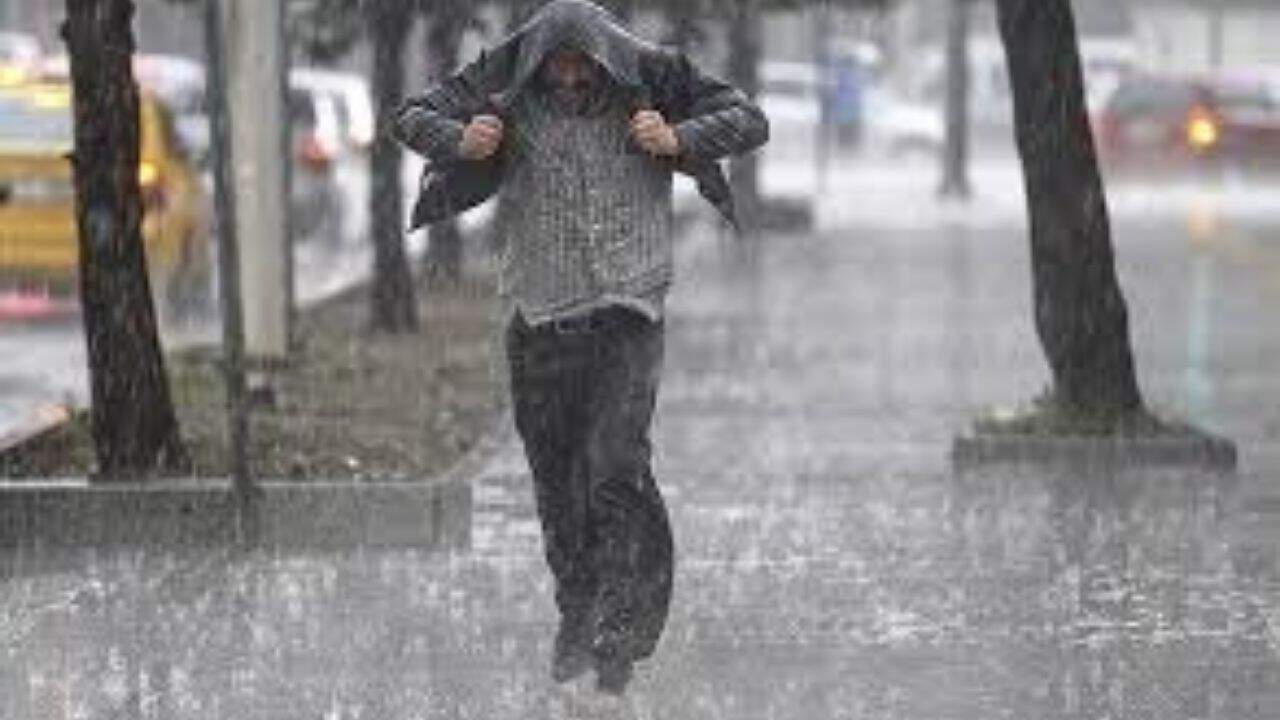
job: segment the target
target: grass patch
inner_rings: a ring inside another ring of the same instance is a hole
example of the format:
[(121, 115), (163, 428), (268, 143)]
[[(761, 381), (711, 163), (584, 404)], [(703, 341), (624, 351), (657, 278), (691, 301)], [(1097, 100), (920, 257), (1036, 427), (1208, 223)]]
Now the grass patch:
[[(256, 407), (251, 415), (249, 461), (254, 477), (298, 479), (423, 479), (440, 473), (467, 452), (487, 431), (502, 396), (501, 377), (494, 369), (493, 276), (486, 270), (455, 285), (439, 284), (420, 293), (423, 327), (418, 333), (398, 337), (367, 332), (368, 300), (365, 291), (351, 292), (300, 313), (295, 335), (299, 346), (286, 365), (271, 374), (276, 401), (273, 407)], [(216, 477), (230, 474), (225, 388), (217, 350), (199, 349), (169, 354), (166, 359), (175, 410), (198, 477)], [(87, 413), (79, 412), (71, 422), (0, 456), (0, 475), (11, 478), (87, 476), (94, 471), (94, 456)]]

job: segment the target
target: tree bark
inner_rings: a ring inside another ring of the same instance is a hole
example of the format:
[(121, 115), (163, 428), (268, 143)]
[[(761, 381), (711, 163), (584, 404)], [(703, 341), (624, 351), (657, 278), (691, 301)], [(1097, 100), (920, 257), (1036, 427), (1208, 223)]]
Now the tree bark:
[[(753, 99), (757, 97), (760, 89), (759, 68), (763, 50), (763, 30), (759, 2), (755, 0), (733, 0), (730, 19), (728, 43), (730, 50), (728, 61), (729, 81)], [(743, 224), (747, 228), (755, 227), (759, 214), (761, 202), (759, 187), (759, 162), (757, 153), (749, 153), (732, 159), (729, 168), (729, 179)]]
[(1121, 415), (1143, 407), (1130, 346), (1127, 307), (1117, 279), (1107, 207), (1086, 108), (1074, 19), (1069, 0), (997, 0), (998, 18), (1011, 76), (1017, 142), (1022, 161), (1030, 220), (1030, 235), (1036, 329), (1052, 372), (1054, 400), (1067, 407), (1100, 415)]
[(968, 174), (969, 142), (969, 82), (968, 45), (970, 0), (948, 0), (949, 6), (947, 53), (946, 136), (943, 161), (943, 175), (939, 192), (941, 196), (965, 199), (970, 197), (971, 191)]
[(101, 479), (136, 479), (161, 471), (181, 471), (187, 466), (187, 456), (171, 401), (148, 276), (141, 226), (143, 213), (138, 176), (140, 157), (139, 96), (132, 72), (134, 3), (130, 0), (68, 0), (63, 35), (70, 57), (75, 116), (74, 165), (79, 252), (79, 284), (90, 376), (92, 431)]
[[(371, 152), (371, 234), (374, 245), (371, 324), (374, 331), (397, 333), (417, 330), (419, 323), (413, 280), (404, 247), (403, 236), (404, 217), (401, 184), (402, 152), (385, 127), (379, 128)], [(374, 0), (366, 6), (366, 20), (373, 51), (372, 88), (380, 127), (390, 116), (403, 98), (405, 81), (404, 52), (411, 27), (412, 15), (404, 4), (380, 0)]]
[[(469, 8), (455, 3), (437, 3), (429, 17), (429, 24), (425, 37), (426, 46), (425, 50), (429, 77), (433, 82), (441, 80), (456, 70), (459, 60), (462, 37), (471, 19), (468, 15)], [(448, 282), (456, 282), (462, 277), (463, 239), (457, 218), (451, 218), (429, 227), (429, 241), (425, 257), (425, 266), (430, 277)]]

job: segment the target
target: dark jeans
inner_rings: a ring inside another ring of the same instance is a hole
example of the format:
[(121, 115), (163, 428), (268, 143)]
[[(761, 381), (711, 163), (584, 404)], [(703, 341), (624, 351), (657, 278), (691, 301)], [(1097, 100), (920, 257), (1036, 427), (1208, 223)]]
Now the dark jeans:
[(515, 419), (531, 467), (546, 556), (556, 582), (556, 600), (564, 623), (582, 623), (585, 638), (597, 655), (638, 659), (652, 654), (665, 623), (672, 589), (673, 545), (667, 511), (652, 473), (649, 432), (656, 398), (664, 348), (663, 325), (625, 308), (608, 308), (586, 318), (531, 329), (517, 314), (506, 333)]

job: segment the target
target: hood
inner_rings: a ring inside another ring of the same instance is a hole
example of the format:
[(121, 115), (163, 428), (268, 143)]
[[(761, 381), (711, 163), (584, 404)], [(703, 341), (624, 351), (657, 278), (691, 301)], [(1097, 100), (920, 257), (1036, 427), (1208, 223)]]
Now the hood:
[(625, 88), (636, 89), (642, 85), (639, 67), (639, 58), (647, 43), (629, 32), (605, 9), (586, 0), (553, 0), (544, 6), (502, 44), (515, 49), (516, 56), (510, 81), (506, 88), (498, 94), (505, 105), (535, 77), (544, 60), (558, 48), (567, 47), (583, 52), (592, 58), (611, 76), (612, 80)]

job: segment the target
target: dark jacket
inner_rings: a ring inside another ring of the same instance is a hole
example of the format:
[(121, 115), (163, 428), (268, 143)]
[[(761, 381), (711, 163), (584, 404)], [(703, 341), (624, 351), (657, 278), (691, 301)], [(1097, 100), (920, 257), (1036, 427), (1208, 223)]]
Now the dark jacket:
[[(496, 193), (512, 154), (511, 138), (520, 131), (507, 115), (513, 99), (533, 81), (545, 57), (562, 46), (588, 53), (627, 95), (634, 110), (655, 109), (674, 127), (683, 153), (670, 161), (674, 170), (694, 177), (700, 193), (731, 223), (736, 224), (732, 194), (718, 160), (755, 149), (767, 141), (769, 130), (766, 116), (742, 92), (697, 70), (684, 55), (646, 43), (620, 26), (607, 11), (585, 0), (553, 0), (500, 44), (457, 73), (418, 96), (409, 98), (397, 109), (391, 125), (395, 138), (427, 159), (419, 196), (413, 211), (411, 228), (438, 222), (482, 203)], [(507, 125), (503, 145), (493, 157), (478, 161), (465, 160), (457, 154), (464, 126), (474, 115), (487, 113), (499, 115)]]

